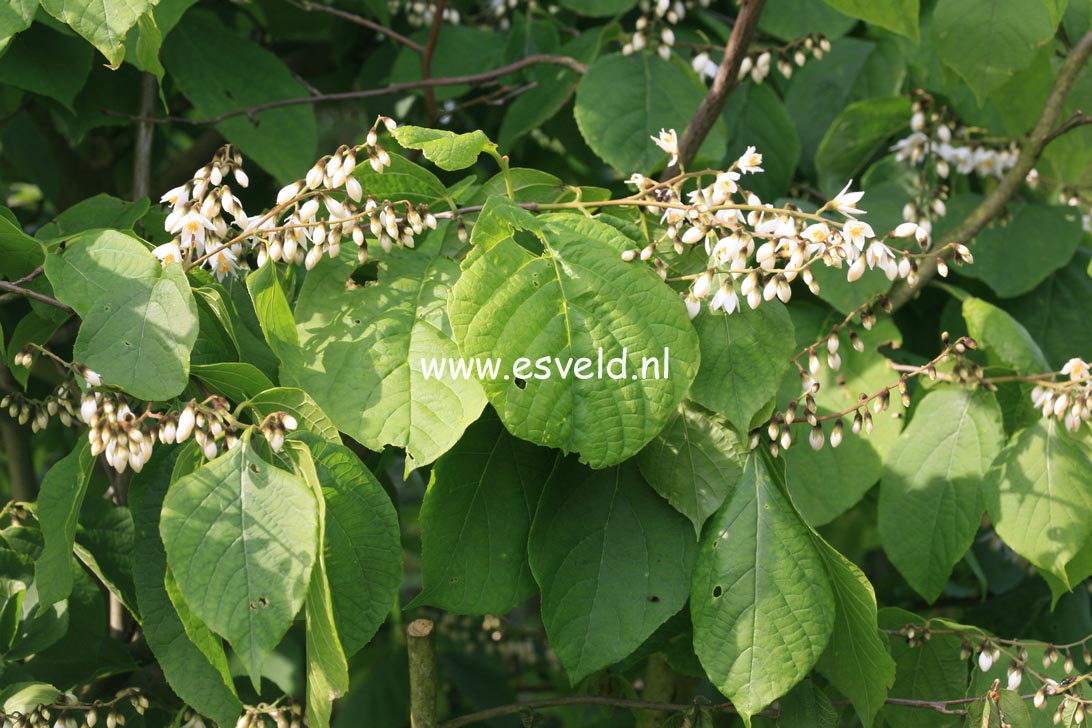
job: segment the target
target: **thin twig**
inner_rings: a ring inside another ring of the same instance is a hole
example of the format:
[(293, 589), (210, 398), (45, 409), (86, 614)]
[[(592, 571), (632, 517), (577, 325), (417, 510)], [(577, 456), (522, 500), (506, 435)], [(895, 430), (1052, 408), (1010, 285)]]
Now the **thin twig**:
[[(438, 40), (443, 18), (443, 13), (446, 6), (446, 0), (438, 0), (434, 7), (434, 16), (427, 43), (421, 56), (422, 68), (422, 79), (427, 80), (431, 78), (431, 63)], [(430, 125), (434, 122), (437, 116), (436, 111), (435, 93), (433, 87), (426, 86), (425, 93), (426, 108)]]
[(156, 124), (172, 123), (199, 126), (215, 124), (239, 116), (253, 117), (259, 113), (279, 108), (335, 101), (354, 100), (438, 86), (473, 85), (498, 78), (531, 65), (544, 64), (562, 65), (579, 74), (585, 74), (587, 65), (567, 56), (552, 54), (532, 54), (508, 65), (480, 73), (460, 76), (433, 78), (393, 84), (381, 88), (325, 94), (291, 99), (284, 99), (250, 107), (237, 109), (206, 119), (193, 119), (175, 116), (152, 117), (126, 114), (109, 110), (102, 110), (104, 115), (136, 121), (149, 121)]
[(1046, 139), (1047, 144), (1071, 130), (1084, 125), (1092, 124), (1092, 115), (1086, 115), (1080, 110), (1076, 110), (1069, 118), (1048, 135)]
[[(1092, 52), (1092, 31), (1088, 31), (1068, 55), (1059, 70), (1041, 115), (1022, 147), (1016, 163), (977, 207), (951, 232), (942, 241), (942, 247), (956, 243), (967, 244), (991, 220), (1000, 214), (1037, 162), (1048, 142), (1057, 136), (1054, 128), (1068, 94)], [(891, 291), (890, 298), (893, 308), (897, 310), (910, 301), (937, 273), (936, 258), (930, 258), (918, 269), (918, 279), (914, 286), (902, 282)]]
[[(758, 21), (766, 0), (747, 0), (742, 6), (734, 24), (722, 61), (713, 80), (712, 85), (686, 128), (679, 145), (679, 165), (686, 167), (692, 163), (701, 145), (721, 114), (731, 92), (738, 84), (739, 69), (756, 30)], [(673, 167), (666, 170), (669, 177), (678, 171)]]
[(24, 288), (8, 281), (0, 281), (0, 290), (5, 291), (50, 305), (70, 313), (75, 313), (72, 308), (52, 297), (29, 289)]
[(424, 47), (415, 41), (381, 24), (359, 15), (333, 7), (302, 0), (295, 2), (288, 1), (306, 11), (320, 11), (350, 22), (376, 31), (410, 48), (419, 53), (423, 53)]

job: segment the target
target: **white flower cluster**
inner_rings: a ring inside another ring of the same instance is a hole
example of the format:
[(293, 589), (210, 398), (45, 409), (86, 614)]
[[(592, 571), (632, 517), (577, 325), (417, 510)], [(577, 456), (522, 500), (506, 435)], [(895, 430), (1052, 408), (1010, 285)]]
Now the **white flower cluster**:
[(622, 53), (627, 56), (655, 45), (656, 51), (665, 61), (669, 59), (676, 41), (675, 34), (672, 26), (681, 21), (686, 15), (688, 7), (698, 6), (704, 8), (710, 5), (711, 0), (691, 0), (687, 3), (680, 0), (643, 0), (640, 4), (641, 15), (637, 19), (634, 32), (630, 40), (623, 45)]
[(1071, 358), (1062, 369), (1061, 373), (1069, 377), (1069, 381), (1060, 384), (1040, 385), (1033, 388), (1031, 395), (1034, 406), (1039, 409), (1044, 417), (1055, 417), (1063, 423), (1068, 430), (1075, 432), (1092, 417), (1092, 378), (1089, 364), (1080, 358)]
[[(706, 271), (695, 276), (685, 301), (691, 317), (697, 316), (703, 300), (709, 299), (710, 309), (732, 313), (740, 308), (743, 299), (751, 309), (775, 298), (787, 303), (793, 293), (791, 285), (798, 277), (816, 294), (819, 286), (809, 267), (817, 263), (836, 268), (847, 266), (847, 280), (856, 281), (869, 269), (881, 269), (889, 279), (916, 280), (918, 255), (887, 245), (888, 238), (915, 238), (922, 244), (928, 240), (928, 232), (915, 223), (903, 223), (883, 237), (877, 237), (871, 226), (857, 218), (867, 213), (858, 206), (864, 192), (850, 190), (851, 183), (812, 215), (794, 207), (776, 208), (740, 186), (742, 175), (762, 172), (763, 156), (750, 146), (727, 170), (716, 172), (711, 183), (686, 193), (690, 204), (681, 203), (681, 184), (659, 183), (635, 174), (628, 182), (638, 187), (638, 204), (646, 205), (650, 212), (663, 210), (661, 221), (666, 227), (665, 239), (671, 242), (676, 253), (702, 243), (707, 257)], [(677, 162), (678, 142), (675, 130), (663, 130), (653, 141)], [(655, 256), (657, 240), (642, 249), (623, 251), (622, 260), (650, 260)], [(952, 248), (958, 262), (972, 262), (970, 250), (955, 243)], [(822, 216), (831, 211), (846, 218), (841, 222)], [(662, 275), (666, 275), (666, 264), (654, 260)]]
[[(775, 67), (781, 76), (787, 79), (791, 78), (796, 68), (804, 66), (810, 58), (818, 60), (831, 49), (830, 41), (822, 34), (813, 34), (780, 48), (757, 50), (743, 57), (738, 74), (738, 81), (742, 82), (749, 77), (755, 84), (761, 84)], [(714, 62), (708, 52), (702, 50), (692, 60), (692, 66), (701, 78), (711, 80), (717, 73), (718, 63)]]
[[(139, 415), (133, 411), (124, 395), (107, 391), (87, 390), (79, 407), (78, 416), (89, 428), (88, 435), (92, 456), (102, 454), (109, 465), (120, 473), (129, 468), (139, 473), (151, 457), (156, 439), (163, 444), (181, 444), (193, 437), (207, 461), (236, 445), (239, 436), (238, 424), (231, 415), (228, 401), (215, 395), (200, 403), (191, 400), (179, 411), (162, 414), (151, 411), (150, 407)], [(297, 421), (290, 413), (277, 412), (266, 417), (259, 429), (275, 451), (282, 449), (287, 432), (297, 428)]]
[(914, 103), (911, 119), (911, 134), (895, 143), (891, 148), (897, 161), (905, 161), (912, 165), (927, 163), (933, 164), (938, 178), (948, 178), (953, 170), (962, 175), (976, 174), (985, 178), (1000, 178), (1014, 166), (1019, 156), (1019, 148), (1014, 142), (1002, 144), (990, 143), (982, 139), (976, 139), (968, 128), (948, 120), (939, 112), (927, 110), (919, 101)]
[[(324, 256), (337, 257), (343, 239), (351, 239), (359, 248), (358, 256), (362, 262), (367, 258), (366, 231), (388, 252), (394, 245), (414, 246), (414, 236), (437, 226), (436, 219), (425, 206), (376, 200), (365, 195), (362, 184), (355, 174), (360, 156), (366, 154), (370, 167), (379, 174), (392, 163), (389, 155), (378, 142), (379, 125), (391, 132), (397, 127), (393, 119), (379, 117), (360, 146), (341, 146), (334, 154), (321, 157), (302, 179), (285, 186), (277, 194), (275, 207), (269, 212), (248, 216), (228, 186), (223, 184), (225, 159), (229, 160), (237, 180), (242, 176), (238, 154), (231, 146), (224, 148), (210, 164), (198, 171), (193, 180), (166, 193), (162, 200), (174, 207), (165, 224), (177, 237), (153, 251), (164, 263), (202, 261), (220, 281), (247, 266), (247, 254), (253, 251), (258, 267), (270, 260), (304, 265), (311, 270)], [(232, 235), (222, 215), (231, 214), (238, 232)]]
[[(393, 15), (402, 11), (407, 22), (411, 27), (422, 27), (431, 26), (435, 18), (435, 11), (436, 3), (423, 0), (388, 0), (388, 8)], [(442, 16), (444, 22), (454, 25), (460, 24), (461, 18), (459, 11), (449, 3), (444, 8)]]
[(46, 428), (52, 417), (56, 417), (66, 427), (70, 427), (78, 416), (80, 396), (79, 391), (73, 382), (61, 383), (50, 395), (41, 400), (29, 398), (18, 392), (4, 395), (0, 400), (0, 410), (7, 410), (9, 417), (16, 421), (21, 425), (30, 423), (32, 432), (36, 433)]

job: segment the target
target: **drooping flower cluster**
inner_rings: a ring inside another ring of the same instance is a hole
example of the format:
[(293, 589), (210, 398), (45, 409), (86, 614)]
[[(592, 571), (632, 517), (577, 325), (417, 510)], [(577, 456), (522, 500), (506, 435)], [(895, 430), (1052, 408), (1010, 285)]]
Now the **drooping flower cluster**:
[[(227, 166), (238, 179), (241, 174), (239, 154), (229, 144), (189, 182), (168, 192), (162, 199), (174, 207), (167, 220), (167, 229), (177, 234), (175, 240), (152, 251), (166, 264), (177, 261), (191, 263), (198, 261), (210, 268), (220, 281), (248, 267), (250, 253), (259, 268), (268, 260), (302, 264), (311, 269), (326, 255), (332, 258), (339, 255), (342, 241), (348, 239), (358, 246), (358, 258), (363, 262), (367, 257), (368, 234), (387, 252), (395, 245), (413, 247), (415, 235), (436, 227), (436, 219), (424, 205), (416, 206), (409, 202), (378, 201), (367, 195), (356, 173), (360, 159), (365, 155), (372, 170), (380, 174), (392, 161), (377, 139), (380, 127), (393, 132), (396, 122), (386, 117), (379, 117), (362, 144), (342, 147), (318, 160), (301, 180), (288, 184), (278, 192), (274, 209), (250, 217), (228, 187), (222, 184)], [(231, 214), (236, 231), (230, 232), (222, 214)]]
[[(774, 68), (785, 79), (791, 78), (796, 68), (802, 67), (811, 59), (820, 60), (831, 48), (829, 40), (821, 34), (811, 34), (780, 47), (753, 50), (742, 59), (738, 75), (738, 81), (742, 82), (749, 77), (755, 84), (762, 84)], [(700, 51), (692, 60), (692, 66), (701, 78), (711, 80), (717, 73), (718, 65), (707, 51)]]
[[(435, 18), (436, 3), (423, 0), (388, 0), (388, 7), (392, 15), (402, 11), (407, 22), (411, 27), (422, 27), (431, 26)], [(458, 9), (454, 7), (451, 2), (444, 6), (442, 17), (444, 22), (454, 25), (459, 25), (462, 20)]]
[[(120, 393), (88, 389), (79, 408), (79, 417), (89, 428), (88, 436), (93, 456), (102, 454), (109, 465), (120, 473), (129, 468), (139, 473), (151, 457), (156, 440), (163, 444), (182, 444), (192, 437), (207, 460), (211, 460), (237, 443), (241, 427), (231, 414), (228, 400), (214, 395), (201, 402), (191, 400), (179, 410), (166, 413), (153, 412), (149, 407), (139, 414), (133, 411), (127, 398)], [(283, 447), (286, 433), (297, 428), (297, 420), (290, 413), (276, 412), (265, 418), (259, 429), (275, 452)]]
[(976, 174), (981, 177), (999, 178), (1015, 165), (1019, 155), (1019, 149), (1015, 142), (994, 142), (976, 135), (975, 131), (957, 123), (942, 109), (933, 109), (932, 105), (919, 100), (914, 103), (910, 122), (911, 134), (895, 143), (890, 149), (895, 152), (896, 161), (905, 161), (912, 165), (932, 164), (939, 178), (948, 178), (953, 170), (962, 175)]
[(134, 712), (141, 717), (152, 705), (139, 688), (125, 688), (117, 692), (113, 699), (84, 704), (73, 692), (64, 693), (55, 698), (52, 705), (40, 704), (25, 713), (16, 712), (6, 713), (0, 710), (0, 724), (5, 728), (77, 728), (92, 728), (103, 725), (107, 728), (115, 728), (126, 725), (125, 714), (122, 710), (122, 701), (127, 702)]
[(1062, 369), (1061, 374), (1069, 377), (1069, 381), (1061, 382), (1044, 382), (1034, 387), (1031, 396), (1034, 406), (1039, 409), (1044, 417), (1053, 417), (1064, 423), (1068, 430), (1075, 432), (1092, 417), (1092, 377), (1089, 364), (1080, 358), (1071, 358)]
[(56, 417), (65, 427), (69, 427), (78, 416), (80, 397), (79, 391), (73, 382), (66, 382), (57, 386), (52, 393), (41, 400), (30, 398), (19, 392), (4, 395), (0, 400), (0, 410), (7, 410), (8, 415), (22, 425), (29, 422), (33, 433), (46, 429), (52, 417)]
[[(889, 279), (916, 280), (918, 262), (926, 253), (912, 253), (889, 244), (892, 239), (916, 239), (924, 252), (929, 242), (929, 231), (914, 223), (903, 223), (880, 238), (860, 217), (868, 213), (859, 206), (864, 192), (850, 190), (852, 182), (813, 214), (791, 205), (778, 209), (742, 187), (743, 175), (763, 172), (763, 156), (751, 146), (727, 170), (709, 173), (683, 174), (663, 184), (636, 174), (627, 181), (638, 189), (633, 198), (649, 211), (662, 213), (661, 222), (667, 227), (664, 238), (650, 242), (643, 250), (625, 250), (623, 260), (651, 260), (665, 278), (667, 265), (656, 256), (658, 242), (668, 241), (678, 255), (700, 244), (705, 249), (705, 271), (690, 277), (693, 281), (685, 300), (691, 317), (696, 316), (707, 298), (711, 309), (732, 313), (740, 308), (743, 299), (751, 309), (776, 298), (786, 303), (792, 296), (792, 284), (799, 278), (815, 294), (819, 288), (810, 266), (847, 267), (847, 280), (856, 281), (869, 269), (881, 269)], [(678, 161), (678, 139), (674, 130), (664, 130), (652, 141), (670, 156), (670, 165)], [(959, 243), (950, 247), (956, 262), (972, 262), (970, 251)], [(681, 202), (684, 182), (697, 178), (700, 186), (686, 193), (688, 203)], [(831, 212), (842, 216), (841, 222), (829, 216)]]

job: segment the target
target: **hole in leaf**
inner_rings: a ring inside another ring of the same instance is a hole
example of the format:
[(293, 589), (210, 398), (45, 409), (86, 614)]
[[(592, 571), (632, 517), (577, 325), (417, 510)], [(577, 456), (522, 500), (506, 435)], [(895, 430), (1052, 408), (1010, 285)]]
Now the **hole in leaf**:
[(522, 390), (526, 388), (527, 382), (521, 378), (517, 377), (513, 380), (516, 387)]
[(719, 598), (722, 596), (723, 592), (722, 586), (718, 585), (714, 587), (712, 594), (713, 598)]
[(253, 463), (252, 463), (250, 464), (249, 464), (248, 468), (252, 473), (256, 474), (260, 473), (260, 469), (257, 464)]
[(453, 584), (457, 584), (459, 580), (458, 577), (451, 577), (450, 579), (450, 583)]
[(648, 597), (648, 601), (652, 603), (656, 603), (660, 601), (660, 598), (656, 595), (649, 595)]

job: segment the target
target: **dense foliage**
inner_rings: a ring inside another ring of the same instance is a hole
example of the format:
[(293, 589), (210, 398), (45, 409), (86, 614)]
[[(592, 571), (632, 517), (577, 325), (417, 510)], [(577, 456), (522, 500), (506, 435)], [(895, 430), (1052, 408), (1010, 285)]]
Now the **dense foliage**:
[(1079, 725), (1092, 705), (1092, 322), (1092, 95), (1092, 0), (545, 0), (334, 0), (12, 0), (0, 10), (0, 435), (0, 716), (6, 726), (380, 726), (495, 725), (1014, 726)]

